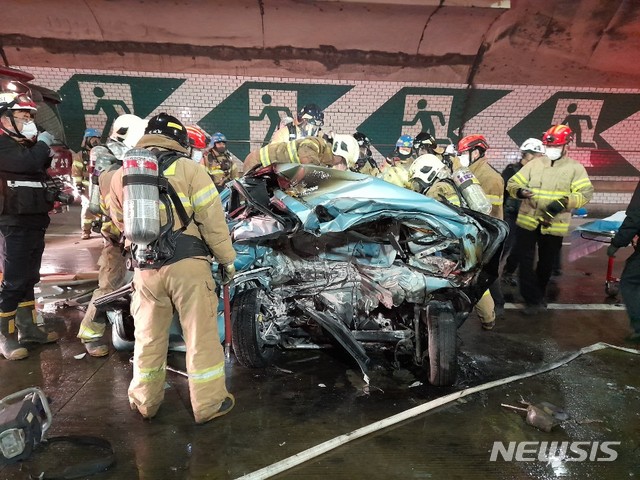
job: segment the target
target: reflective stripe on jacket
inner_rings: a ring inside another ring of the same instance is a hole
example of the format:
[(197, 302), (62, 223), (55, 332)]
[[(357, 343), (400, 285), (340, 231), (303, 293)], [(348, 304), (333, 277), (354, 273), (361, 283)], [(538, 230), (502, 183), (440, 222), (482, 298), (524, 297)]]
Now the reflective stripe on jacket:
[(270, 144), (262, 148), (258, 151), (251, 152), (244, 162), (244, 171), (246, 172), (257, 165), (267, 166), (272, 164), (283, 163), (293, 163), (312, 164), (322, 166), (333, 166), (333, 154), (331, 150), (331, 145), (327, 143), (324, 139), (317, 137), (307, 137), (287, 142), (283, 142)]
[(504, 182), (502, 177), (488, 162), (487, 158), (481, 158), (470, 165), (469, 169), (476, 177), (489, 201), (492, 203), (492, 209), (489, 215), (495, 218), (503, 219), (503, 208)]
[(569, 229), (571, 216), (570, 210), (582, 207), (592, 199), (594, 189), (584, 167), (578, 162), (568, 157), (562, 157), (553, 163), (546, 155), (534, 159), (527, 164), (508, 181), (507, 188), (508, 193), (516, 198), (518, 189), (530, 189), (533, 193), (533, 197), (522, 201), (516, 221), (517, 225), (527, 230), (535, 230), (544, 216), (544, 211), (551, 202), (567, 197), (568, 201), (567, 208), (552, 219), (549, 227), (541, 226), (541, 233), (557, 236), (563, 236), (567, 234)]
[(433, 198), (441, 202), (446, 199), (450, 203), (456, 206), (461, 206), (461, 202), (460, 197), (457, 192), (455, 188), (449, 183), (445, 181), (441, 180), (431, 186), (425, 195), (431, 198)]

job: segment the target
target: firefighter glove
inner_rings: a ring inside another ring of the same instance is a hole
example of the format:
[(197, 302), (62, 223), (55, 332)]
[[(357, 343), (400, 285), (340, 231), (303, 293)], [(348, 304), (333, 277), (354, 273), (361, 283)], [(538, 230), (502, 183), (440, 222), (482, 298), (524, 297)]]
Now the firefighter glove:
[(221, 276), (222, 280), (221, 281), (222, 285), (230, 284), (234, 277), (236, 272), (236, 270), (233, 262), (228, 264), (220, 266), (221, 272)]
[(619, 247), (617, 247), (611, 244), (607, 249), (607, 256), (610, 257), (615, 257), (616, 255), (616, 253)]
[(522, 188), (517, 190), (516, 195), (518, 198), (523, 199), (530, 198), (533, 196), (533, 192), (531, 190), (524, 188)]
[(544, 212), (545, 216), (549, 218), (554, 218), (557, 214), (566, 209), (567, 203), (567, 198), (558, 199), (551, 202), (546, 208)]
[(37, 141), (41, 141), (50, 146), (54, 143), (54, 136), (48, 132), (44, 131), (45, 132), (40, 132), (37, 136)]

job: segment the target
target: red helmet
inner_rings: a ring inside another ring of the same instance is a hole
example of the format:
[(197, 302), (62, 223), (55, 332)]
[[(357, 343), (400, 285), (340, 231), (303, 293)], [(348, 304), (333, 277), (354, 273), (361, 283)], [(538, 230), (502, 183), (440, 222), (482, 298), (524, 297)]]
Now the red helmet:
[(484, 151), (488, 150), (489, 146), (484, 136), (482, 135), (477, 134), (473, 135), (469, 135), (461, 139), (458, 144), (457, 150), (459, 154), (472, 150), (474, 148), (480, 148)]
[(205, 149), (207, 146), (207, 136), (205, 132), (201, 128), (197, 126), (187, 126), (186, 128), (187, 134), (190, 140), (190, 144), (193, 148), (200, 149)]
[(560, 146), (565, 145), (569, 143), (573, 140), (574, 135), (572, 131), (568, 126), (560, 124), (561, 125), (555, 125), (550, 128), (544, 133), (542, 137), (542, 141), (545, 146)]

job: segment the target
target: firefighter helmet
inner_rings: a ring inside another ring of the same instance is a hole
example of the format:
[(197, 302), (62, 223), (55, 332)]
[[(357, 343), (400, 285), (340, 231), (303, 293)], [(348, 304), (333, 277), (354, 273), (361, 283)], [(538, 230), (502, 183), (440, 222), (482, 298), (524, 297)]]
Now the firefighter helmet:
[(417, 158), (412, 164), (409, 169), (409, 174), (410, 180), (415, 181), (420, 187), (421, 192), (423, 192), (433, 185), (437, 178), (441, 178), (441, 173), (445, 167), (444, 163), (434, 155), (430, 154), (424, 154)]
[(147, 126), (145, 130), (145, 134), (155, 134), (164, 136), (174, 140), (183, 147), (187, 149), (190, 147), (189, 138), (185, 126), (175, 117), (163, 112), (149, 119)]
[(225, 135), (220, 132), (217, 132), (212, 135), (210, 145), (212, 146), (216, 143), (220, 142), (225, 143), (227, 143), (227, 139), (226, 139)]
[(357, 132), (353, 134), (353, 137), (357, 140), (359, 147), (365, 147), (369, 148), (371, 146), (371, 142), (369, 138), (364, 134), (359, 132)]
[(435, 139), (430, 133), (426, 132), (420, 132), (415, 138), (413, 143), (413, 147), (417, 153), (421, 148), (425, 148), (432, 152), (436, 147), (437, 149), (437, 144)]
[(320, 127), (324, 125), (324, 113), (317, 104), (311, 103), (303, 107), (298, 114), (298, 122), (305, 120), (310, 124), (315, 126)]
[(205, 132), (199, 126), (186, 126), (187, 134), (190, 140), (190, 143), (193, 148), (200, 149), (205, 149), (207, 146), (207, 137)]
[(85, 139), (95, 137), (101, 138), (101, 135), (96, 128), (86, 128), (84, 132), (83, 138)]
[(548, 129), (543, 135), (542, 139), (542, 143), (546, 146), (560, 146), (565, 145), (569, 143), (573, 140), (574, 135), (572, 131), (568, 126), (560, 124), (561, 125), (555, 125)]
[(356, 139), (351, 135), (336, 134), (333, 139), (332, 152), (334, 155), (343, 157), (345, 160), (348, 168), (353, 169), (359, 157), (359, 145)]
[(116, 141), (123, 142), (130, 127), (141, 120), (137, 115), (131, 114), (124, 114), (119, 116), (114, 120), (110, 136), (111, 139)]
[(0, 112), (7, 110), (29, 110), (33, 115), (37, 111), (37, 107), (31, 97), (23, 93), (20, 94), (12, 92), (5, 93), (0, 93)]
[(544, 154), (545, 152), (545, 148), (542, 141), (538, 139), (534, 138), (529, 138), (524, 141), (520, 147), (520, 151), (525, 152), (539, 153)]
[(484, 152), (490, 148), (484, 136), (477, 134), (469, 135), (461, 139), (458, 144), (457, 150), (459, 154), (469, 151), (475, 148), (479, 148)]

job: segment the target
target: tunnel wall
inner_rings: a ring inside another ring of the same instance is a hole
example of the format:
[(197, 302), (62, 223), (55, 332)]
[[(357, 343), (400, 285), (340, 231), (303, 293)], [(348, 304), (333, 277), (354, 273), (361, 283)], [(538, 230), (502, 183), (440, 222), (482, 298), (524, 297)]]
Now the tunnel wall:
[(106, 137), (114, 117), (127, 111), (145, 117), (164, 111), (179, 117), (185, 124), (198, 124), (211, 134), (219, 130), (227, 136), (231, 153), (242, 159), (253, 149), (260, 147), (283, 115), (293, 114), (304, 104), (316, 103), (325, 110), (325, 129), (340, 133), (364, 132), (373, 141), (375, 157), (379, 160), (392, 151), (400, 134), (414, 135), (423, 130), (430, 131), (440, 144), (455, 143), (461, 136), (477, 133), (484, 134), (491, 148), (488, 153), (491, 164), (499, 171), (519, 158), (518, 147), (527, 137), (537, 137), (554, 123), (566, 122), (577, 132), (576, 140), (570, 149), (570, 156), (584, 165), (597, 188), (592, 204), (627, 204), (638, 179), (640, 163), (640, 153), (634, 139), (640, 123), (640, 90), (630, 89), (508, 85), (477, 85), (470, 89), (467, 85), (410, 82), (302, 79), (194, 74), (22, 67), (36, 76), (34, 83), (56, 90), (63, 98), (60, 109), (70, 147), (78, 151), (85, 127), (99, 128)]

